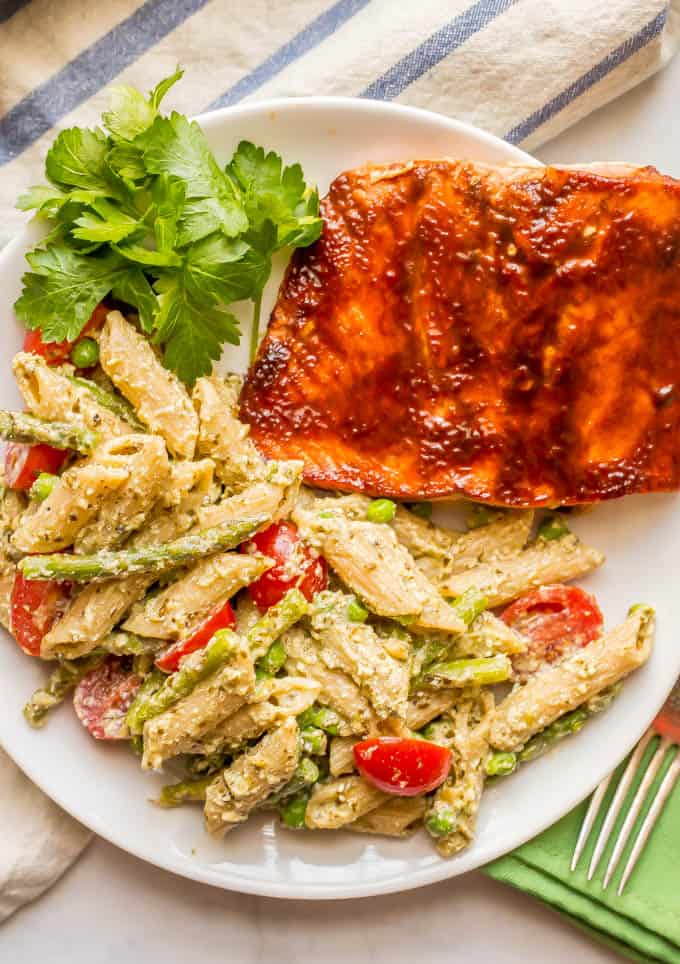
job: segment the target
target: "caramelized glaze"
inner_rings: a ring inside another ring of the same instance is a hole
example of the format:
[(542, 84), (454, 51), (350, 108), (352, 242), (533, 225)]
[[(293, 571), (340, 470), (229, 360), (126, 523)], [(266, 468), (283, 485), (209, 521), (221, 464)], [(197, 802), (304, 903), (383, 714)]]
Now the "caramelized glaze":
[(648, 168), (605, 174), (585, 169), (488, 167), (472, 163), (439, 160), (354, 170), (338, 176), (323, 203), (324, 232), (314, 247), (295, 252), (264, 339), (241, 396), (241, 414), (264, 456), (303, 459), (309, 484), (405, 499), (459, 495), (511, 507), (592, 502), (631, 493), (675, 489), (680, 479), (680, 184)]

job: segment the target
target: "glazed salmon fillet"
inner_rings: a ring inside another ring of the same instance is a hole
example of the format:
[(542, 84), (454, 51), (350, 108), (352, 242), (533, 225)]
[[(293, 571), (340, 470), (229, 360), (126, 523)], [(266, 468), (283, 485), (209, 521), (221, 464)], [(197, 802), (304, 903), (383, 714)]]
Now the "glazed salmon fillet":
[(361, 168), (339, 175), (323, 202), (324, 231), (317, 244), (294, 253), (266, 334), (241, 394), (241, 417), (250, 424), (254, 442), (266, 457), (303, 459), (308, 484), (407, 500), (461, 496), (499, 505), (524, 507), (595, 502), (634, 493), (673, 490), (680, 484), (680, 183), (651, 169), (612, 164), (577, 168), (496, 166), (442, 159)]

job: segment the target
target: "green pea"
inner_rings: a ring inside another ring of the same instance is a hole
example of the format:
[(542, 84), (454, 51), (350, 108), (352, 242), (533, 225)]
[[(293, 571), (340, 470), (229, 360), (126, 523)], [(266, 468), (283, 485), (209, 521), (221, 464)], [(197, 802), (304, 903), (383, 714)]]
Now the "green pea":
[(433, 512), (433, 507), (431, 502), (426, 501), (424, 502), (413, 503), (409, 505), (410, 512), (426, 520), (430, 520)]
[(346, 614), (348, 619), (353, 622), (364, 623), (368, 617), (369, 611), (354, 597), (348, 604)]
[(556, 515), (551, 515), (544, 519), (539, 526), (537, 534), (539, 538), (548, 541), (552, 541), (561, 538), (570, 531), (563, 519)]
[(305, 817), (308, 800), (308, 795), (303, 793), (289, 799), (280, 805), (279, 810), (282, 821), (288, 828), (299, 829), (305, 826)]
[(70, 360), (75, 367), (84, 369), (93, 367), (98, 363), (100, 354), (98, 343), (93, 339), (86, 337), (79, 340), (73, 347), (70, 354)]
[(40, 473), (31, 486), (29, 493), (30, 498), (36, 501), (42, 502), (50, 495), (55, 485), (59, 480), (59, 476), (49, 473)]
[(449, 808), (443, 808), (429, 814), (425, 821), (425, 826), (430, 835), (436, 837), (445, 836), (454, 832), (457, 824), (454, 812)]
[(505, 776), (511, 774), (516, 769), (518, 764), (517, 755), (512, 752), (503, 752), (499, 751), (492, 754), (487, 761), (486, 766), (486, 772), (488, 776)]
[(374, 523), (388, 523), (393, 520), (396, 512), (396, 505), (392, 500), (382, 498), (372, 501), (367, 510), (366, 515), (367, 520)]

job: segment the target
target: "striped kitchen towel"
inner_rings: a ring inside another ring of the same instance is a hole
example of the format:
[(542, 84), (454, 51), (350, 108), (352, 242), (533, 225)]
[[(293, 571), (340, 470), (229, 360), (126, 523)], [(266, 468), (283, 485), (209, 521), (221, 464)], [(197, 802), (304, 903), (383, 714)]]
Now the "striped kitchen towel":
[(0, 0), (0, 212), (0, 243), (8, 240), (25, 218), (12, 207), (21, 188), (40, 179), (45, 150), (59, 127), (95, 123), (106, 101), (105, 86), (114, 80), (148, 88), (180, 62), (186, 69), (185, 81), (172, 92), (175, 107), (189, 114), (254, 99), (324, 93), (383, 99), (429, 108), (473, 123), (528, 148), (534, 147), (659, 69), (673, 54), (680, 34), (680, 0), (609, 0), (600, 4), (585, 0), (265, 0), (127, 0)]
[[(174, 107), (190, 114), (266, 97), (331, 94), (383, 99), (429, 108), (473, 123), (530, 149), (655, 72), (673, 55), (680, 33), (680, 0), (608, 0), (600, 4), (585, 0), (227, 0), (0, 0), (0, 245), (13, 235), (27, 217), (13, 209), (16, 196), (24, 187), (42, 179), (44, 153), (60, 127), (94, 124), (107, 103), (106, 85), (114, 81), (148, 88), (180, 64), (187, 70), (183, 82), (169, 95)], [(47, 888), (80, 852), (89, 835), (41, 795), (0, 750), (0, 920)]]

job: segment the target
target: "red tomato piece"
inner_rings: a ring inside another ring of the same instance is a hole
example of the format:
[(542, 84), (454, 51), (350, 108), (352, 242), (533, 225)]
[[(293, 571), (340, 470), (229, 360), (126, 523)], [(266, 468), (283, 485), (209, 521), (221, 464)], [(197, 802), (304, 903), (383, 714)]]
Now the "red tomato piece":
[(42, 639), (62, 614), (68, 602), (71, 589), (71, 584), (49, 580), (27, 580), (17, 571), (13, 584), (10, 602), (10, 625), (12, 634), (21, 648), (30, 655), (39, 657)]
[(4, 465), (5, 481), (10, 488), (18, 490), (29, 490), (39, 474), (43, 472), (57, 474), (67, 458), (69, 453), (45, 444), (39, 444), (31, 445), (22, 443), (10, 442), (6, 444)]
[(129, 736), (126, 720), (127, 712), (142, 682), (141, 678), (127, 669), (122, 658), (111, 656), (84, 676), (76, 688), (73, 699), (75, 711), (79, 719), (94, 738), (103, 740), (124, 739)]
[(26, 333), (23, 345), (23, 351), (30, 353), (37, 354), (43, 357), (48, 364), (53, 365), (58, 365), (67, 361), (73, 343), (66, 340), (59, 342), (43, 342), (40, 329), (35, 329)]
[(392, 795), (410, 797), (430, 792), (446, 780), (451, 766), (451, 753), (449, 749), (428, 741), (415, 739), (403, 739), (396, 737), (375, 737), (356, 743), (353, 748), (354, 759), (358, 770), (364, 778), (384, 792)]
[(49, 365), (60, 365), (67, 361), (74, 345), (77, 341), (102, 328), (109, 310), (108, 306), (102, 302), (96, 306), (90, 318), (77, 339), (57, 342), (43, 342), (41, 330), (37, 329), (27, 332), (24, 339), (23, 351), (41, 355)]
[(178, 669), (181, 660), (187, 655), (205, 647), (216, 632), (221, 629), (232, 628), (237, 624), (231, 604), (228, 600), (221, 608), (210, 615), (191, 636), (172, 645), (156, 660), (156, 666), (163, 671), (171, 673)]
[(513, 657), (513, 665), (516, 675), (524, 677), (535, 671), (545, 664), (553, 662), (571, 650), (583, 647), (601, 635), (603, 626), (603, 616), (595, 599), (592, 595), (577, 587), (560, 585), (542, 587), (517, 600), (505, 609), (501, 617), (505, 623), (529, 640), (527, 652)]
[(255, 549), (275, 562), (274, 566), (248, 587), (249, 594), (260, 610), (265, 611), (279, 601), (292, 588), (298, 588), (308, 600), (327, 587), (327, 566), (325, 560), (304, 543), (300, 537), (296, 526), (290, 522), (278, 522), (270, 526), (265, 530), (255, 535), (251, 541), (241, 546), (241, 551), (247, 552)]

